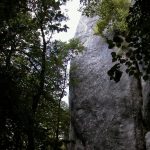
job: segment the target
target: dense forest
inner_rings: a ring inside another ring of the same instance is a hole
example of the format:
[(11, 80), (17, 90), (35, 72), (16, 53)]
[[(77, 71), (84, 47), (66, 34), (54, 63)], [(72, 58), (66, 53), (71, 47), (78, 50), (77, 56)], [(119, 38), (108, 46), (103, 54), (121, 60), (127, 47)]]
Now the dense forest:
[[(54, 33), (67, 32), (68, 27), (62, 23), (68, 19), (61, 11), (61, 7), (60, 6), (65, 4), (67, 0), (1, 0), (0, 5), (0, 134), (0, 149), (3, 150), (52, 150), (59, 150), (69, 142), (69, 128), (70, 120), (69, 109), (66, 103), (62, 101), (62, 99), (66, 93), (65, 90), (68, 84), (68, 77), (67, 66), (69, 61), (74, 55), (83, 50), (83, 46), (78, 39), (72, 39), (69, 43), (53, 40)], [(101, 1), (89, 0), (81, 0), (81, 9), (84, 9), (83, 14), (90, 17), (96, 15), (100, 17), (94, 29), (96, 35), (99, 35), (104, 37), (109, 45), (109, 48), (115, 48), (118, 50), (112, 52), (112, 62), (116, 64), (107, 72), (111, 79), (119, 82), (123, 73), (120, 69), (122, 64), (125, 64), (127, 73), (131, 76), (136, 77), (140, 89), (141, 79), (149, 80), (150, 74), (150, 2), (147, 0), (136, 0), (131, 3), (129, 0), (105, 0)]]
[(68, 140), (69, 120), (69, 110), (68, 106), (62, 99), (66, 93), (65, 90), (68, 80), (67, 66), (68, 62), (73, 55), (83, 48), (77, 39), (73, 39), (68, 43), (60, 42), (62, 41), (53, 40), (53, 34), (61, 32), (67, 32), (67, 25), (62, 25), (61, 22), (66, 21), (67, 17), (60, 11), (60, 6), (65, 4), (65, 1), (45, 0), (2, 0), (0, 3), (0, 94), (0, 150), (19, 150), (26, 149), (30, 150), (39, 149), (43, 150), (50, 149), (59, 149), (62, 145), (63, 141)]

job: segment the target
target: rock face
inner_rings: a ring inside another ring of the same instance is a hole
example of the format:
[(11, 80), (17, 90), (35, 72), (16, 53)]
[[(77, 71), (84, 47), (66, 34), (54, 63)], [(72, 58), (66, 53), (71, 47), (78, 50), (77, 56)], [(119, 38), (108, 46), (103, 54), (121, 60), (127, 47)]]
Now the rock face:
[[(137, 83), (137, 81), (124, 73), (122, 77), (120, 82), (116, 83), (110, 80), (106, 72), (111, 68), (112, 64), (111, 55), (112, 50), (108, 49), (108, 46), (103, 38), (95, 35), (93, 35), (93, 27), (97, 19), (96, 17), (92, 18), (88, 18), (84, 16), (82, 16), (79, 23), (76, 34), (76, 37), (80, 38), (86, 48), (84, 52), (73, 59), (71, 64), (70, 83), (71, 83), (70, 90), (70, 97), (71, 123), (70, 139), (72, 142), (70, 145), (70, 150), (137, 150), (136, 141), (137, 127), (136, 116), (137, 107), (139, 103), (140, 99)], [(146, 138), (150, 137), (148, 134)]]

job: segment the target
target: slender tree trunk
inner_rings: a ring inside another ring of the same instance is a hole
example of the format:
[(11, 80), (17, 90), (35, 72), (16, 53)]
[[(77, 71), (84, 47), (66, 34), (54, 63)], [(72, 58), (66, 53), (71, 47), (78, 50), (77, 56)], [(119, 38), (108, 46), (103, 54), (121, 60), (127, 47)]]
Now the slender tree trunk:
[(28, 115), (28, 122), (27, 131), (28, 141), (27, 150), (35, 150), (35, 146), (34, 137), (34, 118), (30, 115)]
[(20, 127), (16, 127), (19, 128), (19, 129), (16, 130), (15, 135), (15, 149), (18, 150), (22, 150), (22, 145), (21, 134), (21, 130), (19, 133), (19, 131)]
[(35, 146), (34, 137), (33, 133), (34, 133), (32, 128), (29, 129), (31, 129), (28, 133), (28, 143), (27, 150), (35, 150)]
[(44, 30), (42, 26), (41, 25), (41, 30), (43, 43), (42, 58), (42, 60), (41, 69), (39, 83), (40, 81), (39, 85), (38, 90), (36, 94), (37, 95), (34, 95), (33, 99), (32, 110), (35, 115), (36, 109), (37, 111), (38, 104), (40, 100), (40, 98), (43, 93), (44, 87), (45, 77), (46, 63), (46, 54), (47, 44), (45, 38)]
[(40, 99), (42, 94), (43, 94), (45, 79), (46, 62), (46, 50), (47, 46), (45, 38), (44, 30), (41, 24), (41, 29), (43, 44), (42, 54), (41, 56), (42, 60), (41, 69), (39, 81), (39, 85), (37, 91), (37, 93), (33, 96), (32, 109), (32, 116), (33, 114), (32, 122), (30, 126), (30, 130), (28, 134), (28, 140), (29, 144), (28, 142), (29, 145), (28, 150), (33, 150), (35, 149), (34, 134), (34, 124), (35, 114), (37, 110)]
[[(142, 77), (138, 76), (137, 81), (138, 94), (139, 98), (136, 103), (134, 122), (135, 120), (135, 132), (136, 146), (136, 150), (146, 150), (145, 135), (144, 131), (143, 116), (142, 114), (143, 102), (142, 87), (141, 78)], [(136, 67), (139, 74), (140, 72), (140, 71), (138, 63), (136, 61)]]
[(58, 111), (57, 116), (57, 122), (56, 135), (56, 147), (58, 145), (59, 139), (59, 134), (60, 130), (59, 132), (60, 128), (60, 117), (61, 103), (62, 99), (64, 95), (66, 85), (67, 75), (67, 70), (65, 70), (63, 83), (62, 92), (59, 98), (58, 104), (58, 108), (57, 113)]

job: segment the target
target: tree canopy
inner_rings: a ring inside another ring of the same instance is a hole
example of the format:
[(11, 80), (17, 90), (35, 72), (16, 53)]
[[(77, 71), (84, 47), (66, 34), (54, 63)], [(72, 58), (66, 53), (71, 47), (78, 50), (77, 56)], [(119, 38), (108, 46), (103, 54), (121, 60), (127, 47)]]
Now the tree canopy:
[(0, 3), (0, 92), (1, 90), (0, 99), (0, 149), (20, 150), (25, 149), (31, 150), (38, 149), (60, 149), (62, 140), (67, 140), (68, 136), (69, 122), (69, 111), (67, 105), (61, 100), (65, 94), (65, 89), (68, 83), (67, 82), (68, 75), (67, 70), (67, 65), (74, 52), (80, 52), (83, 48), (78, 39), (73, 39), (68, 43), (60, 42), (62, 41), (53, 40), (53, 34), (61, 32), (66, 32), (68, 28), (67, 25), (62, 25), (62, 22), (67, 20), (67, 18), (61, 11), (60, 6), (64, 4), (65, 0), (56, 1), (54, 0), (12, 0), (11, 2), (7, 0), (2, 0)]
[(95, 29), (95, 33), (98, 34), (102, 35), (105, 29), (107, 32), (111, 32), (115, 30), (117, 30), (126, 31), (127, 29), (126, 17), (127, 17), (130, 4), (129, 0), (107, 0), (109, 1), (104, 0), (100, 2), (99, 3), (95, 1), (91, 2), (84, 10), (84, 14), (90, 16), (96, 15), (99, 16), (99, 20), (97, 21)]

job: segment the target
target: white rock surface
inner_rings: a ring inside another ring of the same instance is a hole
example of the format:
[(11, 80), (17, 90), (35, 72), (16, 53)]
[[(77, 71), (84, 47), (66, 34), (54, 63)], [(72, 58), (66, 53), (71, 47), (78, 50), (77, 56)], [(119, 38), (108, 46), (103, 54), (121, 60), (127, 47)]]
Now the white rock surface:
[(120, 82), (116, 83), (110, 80), (106, 72), (111, 68), (112, 64), (111, 55), (112, 50), (108, 49), (108, 46), (103, 38), (93, 35), (93, 27), (98, 17), (89, 18), (82, 16), (79, 23), (76, 34), (84, 44), (86, 51), (72, 60), (71, 67), (70, 79), (71, 84), (70, 89), (70, 99), (71, 121), (71, 125), (70, 140), (74, 140), (70, 146), (70, 150), (136, 150), (135, 137), (135, 127), (134, 112), (136, 109), (136, 105), (139, 98), (137, 93), (137, 87), (136, 82), (133, 78), (129, 78), (127, 74), (123, 74)]

